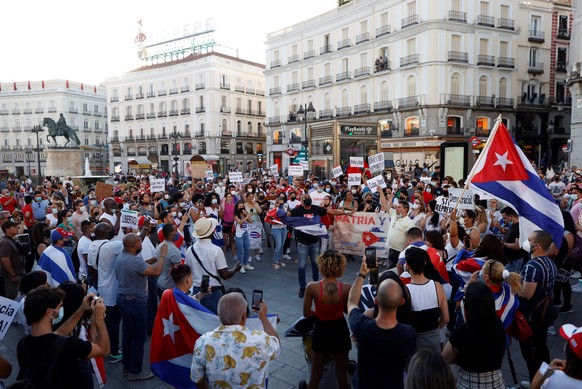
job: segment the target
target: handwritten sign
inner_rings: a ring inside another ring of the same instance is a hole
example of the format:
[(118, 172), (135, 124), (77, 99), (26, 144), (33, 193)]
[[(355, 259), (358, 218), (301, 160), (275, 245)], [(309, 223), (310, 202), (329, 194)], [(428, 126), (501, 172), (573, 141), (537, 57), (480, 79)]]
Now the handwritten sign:
[(370, 189), (372, 193), (376, 193), (379, 185), (382, 188), (386, 188), (386, 183), (382, 175), (378, 175), (380, 176), (377, 176), (367, 180), (367, 184)]
[(309, 170), (308, 161), (302, 161), (304, 160), (300, 161), (299, 162), (300, 166), (304, 167), (303, 168), (303, 170)]
[(278, 164), (274, 164), (269, 167), (270, 172), (274, 175), (277, 174), (278, 174), (279, 170)]
[(1, 341), (4, 337), (18, 310), (20, 303), (9, 299), (4, 297), (0, 297), (0, 339)]
[(369, 164), (369, 166), (370, 172), (374, 173), (375, 172), (380, 172), (384, 170), (384, 162), (376, 162)]
[(137, 211), (123, 209), (121, 212), (121, 218), (120, 227), (123, 228), (129, 228), (133, 230), (137, 230), (138, 228), (138, 220), (139, 216)]
[(341, 166), (339, 165), (338, 165), (334, 167), (333, 168), (332, 170), (333, 178), (336, 178), (342, 175), (343, 175), (343, 171)]
[(372, 155), (368, 157), (368, 161), (369, 167), (371, 172), (376, 172), (384, 170), (384, 153), (377, 153), (379, 154)]
[(205, 172), (205, 176), (208, 181), (212, 181), (214, 179), (214, 175), (213, 171), (210, 170)]
[[(463, 209), (474, 210), (475, 206), (474, 201), (474, 196), (472, 190), (466, 190), (461, 198), (462, 189), (454, 188), (449, 188), (449, 198), (453, 204), (453, 206), (459, 201), (458, 209)], [(460, 202), (459, 200), (460, 197)]]
[(290, 165), (288, 168), (288, 175), (291, 176), (303, 176), (303, 166), (299, 165)]
[(105, 182), (97, 182), (96, 188), (95, 191), (95, 195), (97, 199), (101, 199), (109, 197), (111, 197), (113, 193), (113, 189), (114, 189), (113, 185), (104, 183)]
[(242, 183), (243, 181), (243, 179), (242, 172), (229, 172), (229, 179), (231, 183)]
[(165, 181), (162, 177), (162, 179), (150, 179), (150, 191), (151, 193), (164, 192), (165, 190)]
[(361, 174), (359, 173), (350, 173), (352, 174), (348, 174), (348, 186), (357, 186), (361, 185)]
[(363, 168), (364, 166), (364, 164), (363, 157), (350, 157), (350, 165), (353, 167), (358, 167)]

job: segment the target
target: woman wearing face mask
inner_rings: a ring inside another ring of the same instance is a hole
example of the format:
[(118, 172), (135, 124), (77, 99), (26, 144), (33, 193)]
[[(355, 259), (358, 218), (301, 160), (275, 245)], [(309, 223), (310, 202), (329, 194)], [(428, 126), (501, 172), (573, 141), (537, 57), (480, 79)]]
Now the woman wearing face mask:
[(234, 196), (230, 192), (226, 192), (221, 205), (223, 210), (223, 237), (224, 241), (223, 250), (226, 256), (228, 247), (230, 249), (233, 262), (237, 260), (236, 254), (236, 250), (234, 234), (233, 228), (234, 222), (234, 217), (235, 205)]
[(244, 186), (244, 189), (242, 193), (243, 200), (247, 201), (247, 197), (249, 194), (253, 194), (253, 195), (257, 193), (256, 187), (252, 184), (249, 183)]
[(363, 201), (358, 207), (358, 211), (361, 212), (375, 212), (375, 210), (372, 204), (372, 198), (373, 196), (371, 192), (367, 192), (363, 197)]
[(422, 220), (420, 226), (421, 230), (425, 232), (433, 230), (442, 231), (443, 229), (444, 220), (443, 216), (439, 213), (435, 211), (436, 205), (436, 200), (431, 200), (428, 204), (428, 206), (426, 214)]
[(139, 197), (139, 202), (138, 213), (142, 216), (149, 216), (150, 218), (154, 218), (155, 214), (154, 205), (153, 205), (149, 194), (147, 193), (142, 193)]
[(344, 200), (340, 202), (339, 208), (345, 210), (345, 211), (356, 212), (358, 209), (358, 203), (355, 198), (353, 191), (347, 191), (345, 195), (345, 196)]
[(262, 244), (262, 224), (260, 216), (263, 212), (263, 210), (255, 200), (255, 195), (251, 193), (247, 193), (245, 204), (245, 209), (247, 213), (251, 215), (251, 218), (249, 227), (251, 259), (253, 255), (257, 261), (261, 260), (260, 256), (260, 252)]
[(62, 228), (68, 232), (72, 232), (74, 234), (72, 239), (68, 240), (65, 244), (64, 249), (70, 256), (73, 249), (73, 239), (76, 241), (79, 237), (79, 235), (75, 234), (75, 230), (71, 222), (72, 214), (71, 210), (64, 209), (57, 215), (59, 216), (57, 228)]
[(409, 218), (414, 222), (416, 226), (422, 229), (421, 225), (422, 221), (426, 215), (426, 211), (425, 207), (424, 202), (421, 197), (415, 194), (409, 215)]
[(89, 218), (89, 214), (83, 200), (79, 199), (74, 201), (75, 212), (73, 212), (70, 222), (72, 223), (75, 231), (78, 236), (82, 236), (81, 227), (81, 222)]
[(53, 202), (51, 206), (51, 212), (46, 214), (46, 220), (47, 226), (51, 229), (52, 229), (56, 228), (58, 223), (59, 223), (59, 214), (63, 209), (64, 205), (65, 204), (60, 201), (56, 202)]
[(218, 220), (218, 223), (216, 229), (212, 238), (212, 243), (219, 247), (223, 247), (224, 243), (223, 232), (223, 220), (224, 212), (219, 202), (219, 198), (218, 194), (214, 193), (208, 193), (205, 198), (204, 202), (206, 217), (212, 217)]
[(248, 262), (250, 255), (250, 242), (249, 225), (252, 219), (252, 215), (246, 211), (244, 202), (241, 200), (236, 203), (234, 215), (236, 244), (237, 250), (237, 260), (242, 265), (240, 272), (244, 274), (248, 270), (255, 270)]

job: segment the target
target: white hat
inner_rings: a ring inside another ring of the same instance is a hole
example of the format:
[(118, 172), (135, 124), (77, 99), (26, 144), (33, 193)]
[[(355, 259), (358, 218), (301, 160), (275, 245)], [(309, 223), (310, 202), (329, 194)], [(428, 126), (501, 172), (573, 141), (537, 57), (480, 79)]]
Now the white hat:
[(217, 226), (218, 222), (216, 218), (211, 218), (201, 217), (195, 222), (194, 226), (194, 230), (193, 237), (200, 239), (205, 238), (212, 234), (215, 230)]

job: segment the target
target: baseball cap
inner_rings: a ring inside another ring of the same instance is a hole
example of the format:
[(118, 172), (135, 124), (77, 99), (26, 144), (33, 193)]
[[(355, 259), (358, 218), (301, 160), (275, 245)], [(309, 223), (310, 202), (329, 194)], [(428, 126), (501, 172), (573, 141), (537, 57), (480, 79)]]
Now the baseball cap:
[(62, 239), (70, 239), (73, 237), (73, 233), (67, 231), (60, 227), (58, 227), (51, 232), (51, 236), (50, 237), (52, 242), (55, 242)]
[(564, 324), (560, 329), (560, 335), (567, 340), (568, 340), (568, 344), (573, 353), (580, 359), (582, 360), (582, 327), (577, 327), (571, 324)]

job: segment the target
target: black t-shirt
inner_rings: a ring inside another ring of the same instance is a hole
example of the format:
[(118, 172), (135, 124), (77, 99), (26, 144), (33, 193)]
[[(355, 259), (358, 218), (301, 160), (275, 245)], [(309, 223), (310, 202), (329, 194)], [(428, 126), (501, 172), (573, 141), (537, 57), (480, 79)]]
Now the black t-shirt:
[[(519, 230), (519, 223), (515, 223), (509, 227), (507, 232), (505, 236), (504, 242), (511, 243), (519, 242), (520, 237)], [(509, 249), (505, 247), (503, 249), (506, 258), (510, 261), (522, 259), (527, 260), (527, 254), (524, 250), (520, 249), (514, 250), (516, 249)]]
[(416, 347), (416, 333), (412, 326), (406, 324), (398, 323), (394, 328), (386, 330), (377, 326), (375, 320), (366, 316), (358, 309), (353, 309), (349, 315), (349, 324), (358, 344), (358, 388), (382, 388), (399, 389), (403, 388), (403, 376), (405, 368)]
[[(308, 211), (304, 206), (298, 206), (290, 211), (292, 217), (304, 217), (307, 215), (314, 215), (325, 216), (327, 213), (327, 209), (318, 206), (312, 205)], [(316, 236), (304, 233), (298, 230), (295, 230), (295, 235), (298, 242), (307, 245), (309, 245), (317, 243), (319, 238)]]
[(450, 344), (458, 351), (457, 358), (457, 362), (461, 368), (468, 372), (488, 372), (500, 369), (503, 359), (505, 351), (505, 335), (503, 325), (498, 318), (495, 323), (493, 334), (489, 336), (482, 334), (475, 336), (475, 333), (467, 328), (467, 324), (461, 325), (458, 329), (454, 331), (449, 340)]
[[(51, 333), (36, 337), (28, 335), (20, 340), (17, 347), (17, 357), (20, 368), (18, 379), (29, 378), (23, 376), (28, 362), (25, 358), (25, 346), (32, 363), (31, 371), (35, 371), (34, 377), (41, 379), (41, 382), (32, 382), (38, 388), (46, 387), (46, 383), (43, 381), (44, 375), (38, 373), (38, 369), (47, 368), (51, 359), (57, 357), (50, 354), (52, 346), (58, 335)], [(84, 380), (80, 371), (78, 361), (87, 358), (91, 351), (92, 347), (91, 343), (71, 336), (66, 341), (58, 357), (58, 361), (55, 367), (56, 373), (60, 380), (60, 388), (81, 388), (81, 384)], [(55, 384), (59, 381), (55, 380)]]

